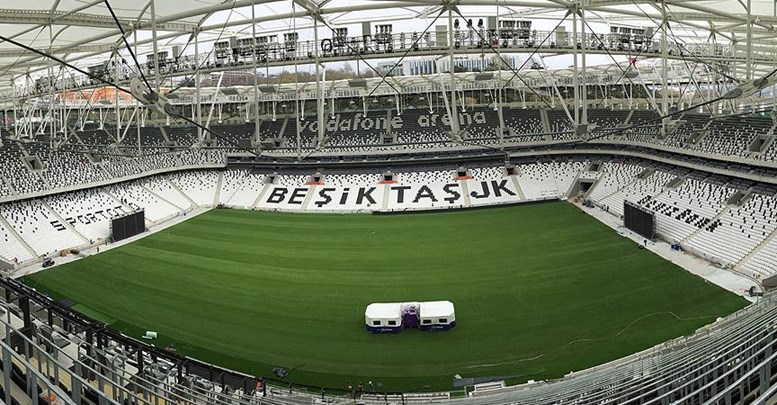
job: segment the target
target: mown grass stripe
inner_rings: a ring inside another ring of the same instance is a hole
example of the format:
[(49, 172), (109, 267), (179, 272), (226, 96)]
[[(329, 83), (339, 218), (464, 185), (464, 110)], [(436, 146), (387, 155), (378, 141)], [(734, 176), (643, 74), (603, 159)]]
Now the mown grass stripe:
[[(386, 390), (451, 390), (452, 376), (523, 375), (519, 380), (552, 378), (627, 355), (684, 334), (744, 306), (747, 302), (637, 246), (568, 203), (554, 203), (473, 211), (397, 216), (298, 214), (229, 210), (214, 210), (129, 245), (26, 278), (38, 288), (61, 294), (115, 321), (113, 326), (138, 338), (147, 329), (161, 333), (156, 345), (176, 344), (178, 352), (256, 375), (269, 375), (275, 366), (292, 369), (291, 381), (340, 388), (361, 381), (381, 382)], [(451, 333), (423, 333), (411, 330), (395, 336), (371, 336), (363, 330), (363, 310), (369, 302), (449, 299), (456, 304), (458, 327)]]

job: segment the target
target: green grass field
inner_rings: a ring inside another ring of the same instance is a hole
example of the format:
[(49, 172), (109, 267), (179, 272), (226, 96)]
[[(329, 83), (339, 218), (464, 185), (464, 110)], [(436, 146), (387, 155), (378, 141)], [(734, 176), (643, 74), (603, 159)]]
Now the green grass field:
[[(270, 375), (274, 366), (289, 368), (291, 381), (337, 388), (372, 380), (380, 390), (427, 391), (452, 389), (453, 376), (514, 376), (511, 381), (552, 378), (622, 357), (692, 331), (746, 305), (746, 301), (644, 250), (570, 204), (561, 202), (481, 210), (395, 216), (294, 214), (230, 210), (212, 211), (128, 245), (25, 278), (30, 285), (76, 301), (79, 309), (137, 338), (147, 330), (159, 331), (158, 346), (174, 342), (179, 353), (255, 375)], [(364, 309), (370, 302), (451, 300), (456, 306), (458, 328), (446, 334), (409, 330), (397, 335), (370, 335), (364, 331)]]

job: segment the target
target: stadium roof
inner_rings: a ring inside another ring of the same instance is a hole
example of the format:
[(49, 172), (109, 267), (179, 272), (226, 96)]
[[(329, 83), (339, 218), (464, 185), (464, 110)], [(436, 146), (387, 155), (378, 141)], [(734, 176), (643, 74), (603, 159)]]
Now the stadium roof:
[[(129, 43), (142, 55), (153, 52), (152, 22), (156, 23), (157, 46), (164, 50), (176, 44), (191, 49), (192, 33), (199, 30), (199, 42), (211, 42), (231, 36), (250, 35), (254, 29), (251, 22), (256, 21), (256, 33), (300, 32), (300, 40), (312, 37), (313, 16), (319, 16), (326, 26), (319, 25), (319, 32), (328, 32), (328, 26), (360, 26), (363, 21), (381, 22), (395, 22), (398, 31), (404, 24), (410, 31), (419, 30), (445, 10), (440, 1), (338, 0), (234, 0), (230, 1), (200, 0), (151, 1), (109, 0), (110, 5), (122, 27), (117, 27), (105, 0), (26, 0), (12, 3), (0, 10), (0, 35), (72, 62), (81, 67), (106, 59), (115, 48), (129, 60), (121, 34), (123, 29)], [(775, 30), (777, 26), (777, 3), (771, 0), (667, 0), (666, 17), (670, 21), (671, 37), (685, 43), (716, 43), (729, 45), (745, 51), (750, 35), (751, 54), (760, 56), (761, 62), (753, 62), (754, 72), (770, 71), (776, 63), (763, 63), (766, 59), (777, 61), (775, 53)], [(656, 28), (661, 24), (662, 5), (655, 1), (584, 0), (577, 2), (562, 0), (461, 0), (453, 2), (462, 15), (480, 17), (492, 15), (533, 20), (536, 27), (550, 30), (567, 15), (570, 6), (578, 2), (586, 11), (587, 22), (603, 30), (611, 24)], [(49, 60), (8, 42), (0, 42), (0, 92), (7, 93), (15, 79), (50, 66)]]

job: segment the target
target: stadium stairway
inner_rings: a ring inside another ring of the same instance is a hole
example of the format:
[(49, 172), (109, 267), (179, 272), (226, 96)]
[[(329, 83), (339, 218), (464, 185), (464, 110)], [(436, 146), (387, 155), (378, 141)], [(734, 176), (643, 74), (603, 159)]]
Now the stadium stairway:
[(551, 133), (551, 128), (548, 116), (546, 110), (542, 109), (541, 111), (540, 109), (540, 115), (542, 123), (543, 132), (547, 133)]
[(219, 173), (212, 171), (197, 171), (189, 171), (169, 174), (166, 179), (175, 186), (174, 188), (192, 202), (193, 207), (212, 207), (217, 189), (219, 177)]
[[(752, 258), (760, 253), (775, 242), (777, 242), (777, 228), (771, 234), (749, 252), (743, 258), (735, 267), (735, 268), (739, 270), (743, 270), (744, 265), (749, 262)], [(777, 273), (777, 269), (774, 269), (775, 273)]]
[[(707, 226), (704, 226), (699, 228), (685, 238), (680, 241), (681, 246), (686, 243), (693, 238), (701, 233), (706, 230)], [(712, 224), (723, 217), (724, 215), (728, 213), (731, 208), (732, 207), (728, 205), (711, 219), (710, 222)]]
[(470, 196), (469, 186), (466, 180), (458, 180), (457, 182), (459, 183), (462, 190), (462, 194), (464, 201), (464, 206), (467, 207), (471, 207), (472, 205), (471, 201)]
[(629, 110), (627, 115), (624, 121), (624, 125), (629, 125), (631, 124), (631, 120), (634, 112), (634, 110)]
[(0, 183), (2, 183), (4, 187), (8, 190), (13, 194), (18, 194), (18, 193), (11, 183), (5, 176), (0, 174)]
[(220, 197), (220, 193), (221, 193), (224, 174), (223, 172), (219, 172), (218, 177), (217, 183), (212, 204), (213, 207), (217, 207), (219, 205)]
[(253, 202), (250, 208), (252, 209), (256, 209), (263, 198), (265, 194), (269, 188), (270, 184), (262, 184), (261, 189), (258, 194), (256, 198)]
[(594, 192), (603, 180), (603, 176), (598, 176), (600, 177), (597, 177), (592, 185), (586, 192), (583, 196), (584, 201), (585, 200), (590, 199), (590, 197)]
[(263, 182), (264, 175), (251, 174), (248, 170), (237, 172), (227, 170), (223, 172), (221, 196), (220, 201), (226, 205), (241, 208), (248, 209), (252, 208), (257, 198), (263, 190), (264, 186)]
[(0, 225), (5, 228), (9, 235), (15, 239), (30, 255), (33, 258), (38, 257), (38, 255), (27, 242), (17, 232), (7, 221), (1, 214), (0, 217)]
[(310, 205), (311, 201), (316, 196), (316, 192), (319, 186), (315, 185), (311, 185), (308, 191), (302, 204), (302, 211), (306, 211)]
[(568, 197), (572, 196), (576, 196), (577, 191), (579, 191), (579, 183), (580, 171), (578, 171), (571, 182), (564, 195)]
[[(638, 180), (639, 179), (635, 178), (629, 182), (618, 187), (613, 191), (606, 194), (600, 197), (597, 201), (602, 201), (616, 194), (623, 192), (624, 190), (629, 188), (633, 186)], [(589, 192), (593, 191), (593, 186), (592, 188)]]
[(89, 239), (79, 232), (67, 221), (57, 212), (43, 199), (40, 204), (46, 209), (52, 213), (54, 217), (60, 221), (65, 227), (71, 231), (86, 244), (90, 244)]
[(389, 193), (390, 185), (386, 184), (382, 187), (384, 187), (384, 191), (383, 198), (381, 202), (381, 210), (385, 210), (387, 208), (389, 204), (389, 200), (390, 192)]
[[(12, 380), (10, 388), (11, 396), (14, 401), (20, 405), (32, 405), (34, 404), (27, 393), (23, 390)], [(5, 377), (5, 374), (3, 370), (0, 370), (0, 381), (4, 381)], [(0, 386), (0, 390), (2, 390), (3, 395), (1, 400), (5, 400), (5, 390), (7, 387)]]
[[(166, 178), (167, 182), (172, 186), (174, 190), (178, 191), (184, 198), (188, 200), (191, 205), (189, 206), (191, 207), (195, 207), (199, 205), (188, 195), (173, 181), (169, 178)], [(180, 207), (183, 208), (185, 207)]]
[[(526, 197), (521, 187), (517, 177), (516, 175), (511, 175), (509, 177), (511, 181), (514, 186), (520, 200), (521, 201), (526, 201)], [(564, 194), (567, 195), (569, 194)]]
[(126, 204), (114, 195), (110, 193), (106, 189), (104, 193), (105, 195), (113, 200), (118, 204), (125, 208), (128, 212), (133, 211), (133, 209), (130, 205)]
[(190, 207), (183, 207), (170, 201), (170, 200), (163, 197), (160, 194), (153, 191), (145, 185), (141, 184), (140, 185), (145, 191), (158, 199), (167, 203), (180, 210), (184, 210), (196, 206), (192, 200), (187, 196), (171, 182), (168, 181), (174, 189), (184, 197), (191, 204)]

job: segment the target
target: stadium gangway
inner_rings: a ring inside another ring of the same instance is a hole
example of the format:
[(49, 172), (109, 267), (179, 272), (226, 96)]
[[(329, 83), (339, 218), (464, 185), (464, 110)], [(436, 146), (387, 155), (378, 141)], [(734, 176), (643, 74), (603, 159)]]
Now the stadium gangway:
[[(100, 365), (103, 371), (99, 373), (91, 367), (86, 366), (90, 372), (101, 375), (111, 381), (119, 381), (119, 385), (124, 386), (130, 385), (136, 387), (147, 397), (149, 392), (157, 395), (156, 402), (173, 403), (201, 403), (229, 405), (236, 400), (243, 402), (249, 402), (251, 398), (242, 396), (238, 397), (230, 396), (214, 391), (205, 391), (177, 384), (171, 385), (167, 381), (157, 380), (150, 376), (131, 375), (128, 379), (123, 371), (116, 371), (109, 365), (102, 363), (96, 358), (85, 353), (80, 353), (80, 360), (73, 359), (68, 353), (62, 352), (68, 358), (83, 364), (85, 360), (93, 364)], [(76, 334), (70, 335), (78, 340), (80, 345), (88, 344)], [(36, 337), (50, 344), (54, 344), (45, 337), (39, 335)], [(172, 372), (174, 368), (170, 367)], [(122, 401), (124, 398), (119, 397)]]
[[(52, 399), (61, 399), (66, 404), (71, 404), (76, 405), (77, 403), (72, 399), (54, 382), (53, 382), (22, 356), (15, 352), (10, 345), (10, 327), (6, 329), (6, 339), (0, 341), (0, 348), (2, 351), (2, 357), (3, 375), (2, 386), (5, 392), (5, 396), (0, 401), (6, 404), (10, 404), (14, 403), (13, 399), (17, 399), (20, 403), (24, 403), (18, 398), (13, 398), (14, 387), (18, 387), (12, 382), (13, 368), (13, 364), (23, 369), (26, 379), (27, 391), (24, 393), (31, 404), (38, 403), (37, 398), (42, 394), (50, 403)], [(38, 394), (39, 389), (42, 393)]]
[(751, 405), (762, 405), (773, 404), (777, 398), (777, 384), (775, 384), (755, 399)]
[[(739, 399), (742, 400), (748, 394), (742, 387), (758, 373), (761, 384), (760, 386), (761, 392), (767, 392), (769, 388), (763, 389), (767, 386), (763, 381), (765, 376), (770, 374), (768, 370), (772, 369), (777, 362), (777, 352), (773, 352), (768, 357), (746, 372), (738, 379), (732, 383), (727, 383), (727, 389), (719, 393), (708, 400), (709, 403), (717, 403), (721, 402), (730, 403), (733, 390), (738, 389), (740, 395)], [(729, 376), (737, 374), (738, 369), (732, 368), (724, 375), (700, 388), (681, 399), (681, 401), (702, 397), (702, 395), (711, 390), (712, 387), (722, 379), (726, 380)], [(738, 362), (736, 366), (741, 367), (748, 361), (754, 361), (754, 357), (766, 351), (765, 348), (760, 351), (749, 358)], [(777, 385), (770, 387), (773, 388)]]
[[(84, 360), (100, 366), (104, 371), (111, 368), (102, 364), (94, 358), (82, 353), (83, 359), (75, 359), (52, 342), (40, 335), (35, 336), (56, 349), (53, 354), (49, 354), (44, 348), (34, 342), (3, 319), (0, 323), (6, 331), (6, 340), (5, 345), (10, 345), (10, 337), (12, 333), (21, 337), (25, 348), (24, 353), (30, 353), (27, 358), (12, 351), (15, 359), (20, 360), (37, 370), (43, 379), (48, 382), (50, 377), (56, 382), (64, 385), (66, 381), (70, 380), (71, 399), (76, 403), (80, 403), (81, 395), (81, 389), (87, 387), (96, 392), (101, 404), (107, 403), (120, 404), (125, 401), (130, 400), (137, 404), (151, 405), (181, 403), (203, 403), (230, 404), (235, 398), (222, 398), (214, 396), (205, 396), (200, 393), (191, 392), (193, 400), (189, 399), (170, 390), (160, 388), (157, 384), (139, 376), (132, 376), (128, 378), (118, 372), (111, 376), (107, 376), (102, 372), (87, 364)], [(57, 359), (60, 355), (64, 356), (73, 362), (73, 371), (63, 367)], [(126, 385), (134, 386), (138, 388), (139, 393), (126, 389)], [(95, 377), (90, 381), (80, 376), (88, 374)], [(3, 352), (3, 362), (8, 358), (7, 353)], [(60, 389), (59, 397), (66, 394)], [(45, 367), (45, 373), (39, 370)], [(78, 343), (70, 341), (73, 345)]]
[[(617, 385), (622, 392), (619, 396), (610, 396), (605, 399), (620, 401), (647, 401), (650, 393), (672, 391), (671, 382), (689, 376), (698, 375), (697, 379), (708, 376), (710, 370), (720, 358), (732, 358), (752, 348), (770, 344), (772, 336), (768, 334), (760, 337), (757, 333), (762, 329), (763, 324), (776, 318), (777, 314), (773, 314), (769, 319), (754, 318), (742, 319), (737, 327), (725, 328), (715, 324), (699, 329), (705, 334), (715, 333), (716, 336), (702, 340), (681, 350), (670, 352), (667, 359), (661, 359), (664, 368), (671, 368), (666, 372), (658, 374), (665, 383), (654, 386), (654, 381), (637, 371), (635, 375), (629, 376), (630, 380)], [(731, 342), (731, 345), (718, 345), (720, 341)], [(637, 360), (632, 365), (642, 364), (642, 360)], [(649, 370), (649, 376), (654, 375), (656, 370)], [(681, 343), (677, 341), (670, 341), (674, 346)], [(690, 341), (683, 339), (682, 344), (687, 345)], [(638, 396), (633, 397), (634, 391), (641, 392)], [(646, 392), (646, 386), (650, 386), (651, 390)], [(591, 396), (591, 400), (598, 399)], [(603, 397), (604, 393), (599, 394)]]
[[(113, 371), (111, 366), (101, 363), (99, 359), (82, 352), (79, 355), (79, 359), (74, 359), (70, 354), (59, 349), (52, 341), (41, 335), (35, 337), (51, 347), (57, 348), (54, 354), (48, 355), (43, 348), (25, 336), (18, 330), (12, 327), (4, 320), (0, 321), (9, 331), (19, 333), (36, 355), (47, 354), (43, 360), (25, 361), (34, 367), (34, 363), (46, 368), (48, 376), (63, 384), (63, 377), (68, 376), (71, 381), (77, 381), (81, 387), (87, 386), (97, 393), (100, 400), (118, 404), (131, 400), (138, 404), (150, 405), (155, 404), (198, 404), (229, 405), (237, 403), (244, 404), (291, 404), (310, 403), (320, 395), (302, 390), (297, 390), (298, 396), (292, 393), (286, 394), (286, 389), (281, 387), (272, 387), (270, 396), (264, 397), (240, 394), (227, 395), (213, 390), (205, 391), (179, 384), (171, 384), (165, 381), (155, 381), (153, 377), (133, 375), (128, 377), (121, 371)], [(56, 361), (59, 354), (72, 361), (76, 368), (75, 372), (65, 369)], [(76, 334), (68, 334), (77, 342), (69, 341), (79, 346), (88, 344)], [(344, 398), (328, 396), (323, 400), (329, 403), (341, 402)], [(93, 379), (89, 380), (79, 377), (85, 373), (93, 375)], [(99, 370), (87, 363), (99, 366)], [(124, 387), (135, 387), (134, 391)]]
[[(52, 365), (53, 369), (47, 369), (47, 373), (59, 380), (61, 370), (64, 378), (71, 372), (55, 361), (60, 355), (70, 364), (74, 364), (79, 375), (91, 375), (90, 382), (82, 378), (82, 383), (91, 383), (90, 388), (101, 396), (111, 394), (114, 400), (124, 401), (129, 399), (134, 400), (139, 397), (134, 393), (139, 393), (147, 399), (134, 402), (140, 404), (149, 405), (153, 403), (173, 403), (226, 405), (236, 403), (264, 403), (270, 400), (279, 400), (297, 405), (302, 397), (307, 402), (319, 398), (328, 403), (343, 402), (347, 397), (343, 395), (333, 395), (317, 387), (307, 387), (303, 385), (293, 385), (297, 393), (292, 392), (292, 385), (271, 384), (269, 393), (275, 398), (259, 396), (257, 392), (252, 391), (247, 395), (240, 389), (235, 390), (231, 395), (216, 391), (217, 383), (210, 381), (214, 386), (211, 390), (206, 390), (184, 386), (178, 381), (174, 383), (156, 380), (150, 375), (129, 375), (122, 369), (116, 370), (109, 364), (102, 363), (99, 359), (80, 350), (76, 358), (60, 348), (52, 341), (41, 334), (34, 335), (41, 345), (21, 334), (19, 336), (32, 345), (34, 355), (47, 354), (41, 344), (52, 348), (56, 351), (43, 361), (35, 359), (38, 364)], [(81, 332), (69, 333), (57, 328), (57, 332), (67, 337), (70, 342), (80, 348), (86, 345), (94, 347), (80, 336)], [(8, 315), (18, 319), (0, 296), (0, 308), (5, 308)], [(11, 332), (20, 333), (19, 329), (15, 328), (4, 320), (0, 320), (0, 328), (4, 323)], [(170, 368), (169, 379), (175, 369), (174, 364), (164, 361)], [(132, 388), (119, 390), (114, 389), (118, 386)], [(305, 388), (315, 388), (314, 392)], [(39, 318), (33, 322), (42, 322)], [(52, 364), (51, 358), (56, 359)]]
[[(671, 390), (671, 382), (698, 373), (702, 377), (707, 377), (703, 370), (709, 367), (709, 363), (713, 364), (721, 358), (734, 358), (738, 353), (745, 352), (755, 345), (747, 342), (741, 343), (738, 351), (728, 346), (745, 340), (755, 332), (763, 328), (764, 324), (773, 321), (774, 317), (766, 319), (760, 317), (740, 319), (743, 315), (741, 311), (731, 316), (735, 319), (739, 319), (735, 326), (729, 327), (725, 325), (711, 325), (714, 329), (703, 328), (689, 339), (679, 339), (660, 346), (667, 349), (678, 345), (681, 349), (662, 355), (644, 358), (633, 362), (651, 361), (655, 358), (660, 358), (662, 365), (647, 370), (651, 373), (644, 375), (630, 375), (631, 381), (625, 383), (609, 380), (613, 387), (617, 387), (620, 394), (616, 396), (609, 395), (604, 397), (601, 392), (607, 392), (606, 385), (598, 378), (593, 379), (599, 387), (594, 389), (601, 391), (599, 397), (595, 396), (587, 396), (587, 400), (607, 399), (623, 402), (629, 401), (642, 403), (652, 401), (648, 396), (667, 390)], [(747, 308), (745, 314), (756, 315), (764, 310), (761, 305), (755, 305)], [(651, 385), (654, 376), (666, 382), (660, 386)], [(709, 338), (694, 343), (695, 337), (709, 335)], [(704, 364), (699, 364), (698, 358), (705, 358), (708, 362)], [(634, 387), (633, 381), (639, 382), (638, 386)], [(641, 393), (635, 397), (631, 397), (635, 392)], [(763, 338), (755, 343), (764, 343)], [(669, 373), (664, 372), (669, 367)], [(718, 350), (724, 353), (713, 351)]]
[[(46, 342), (56, 348), (51, 354), (44, 348), (34, 342), (21, 331), (13, 327), (4, 319), (0, 321), (6, 333), (5, 345), (9, 347), (12, 357), (3, 351), (4, 366), (7, 359), (14, 359), (21, 360), (25, 366), (31, 367), (46, 381), (53, 380), (55, 384), (66, 386), (66, 381), (70, 379), (70, 397), (61, 390), (57, 398), (69, 398), (75, 403), (80, 404), (82, 395), (81, 390), (87, 388), (96, 392), (101, 404), (109, 403), (118, 405), (128, 398), (138, 404), (155, 405), (162, 403), (174, 403), (171, 399), (156, 395), (143, 395), (152, 399), (141, 397), (105, 376), (97, 370), (78, 359), (74, 359), (67, 353), (61, 350), (51, 341)], [(20, 355), (10, 348), (10, 338), (12, 334), (21, 338), (23, 343), (25, 356)], [(58, 360), (59, 355), (63, 355), (74, 361), (72, 371), (64, 367)], [(94, 383), (82, 377), (86, 373), (93, 374), (95, 378)], [(111, 391), (112, 398), (106, 394), (107, 389)], [(41, 335), (36, 337), (44, 339)], [(45, 369), (45, 374), (41, 369)]]
[[(727, 345), (738, 342), (742, 339), (746, 339), (754, 331), (763, 330), (764, 325), (774, 321), (774, 315), (769, 318), (759, 317), (740, 320), (744, 313), (741, 311), (729, 317), (738, 321), (732, 325), (719, 325), (713, 330), (702, 329), (702, 334), (712, 335), (710, 339), (706, 339), (692, 345), (690, 340), (686, 342), (675, 342), (674, 345), (682, 345), (687, 347), (672, 354), (673, 358), (669, 363), (683, 363), (679, 371), (675, 370), (674, 374), (663, 375), (659, 374), (666, 382), (701, 371), (706, 365), (699, 367), (696, 360), (701, 356), (706, 358), (713, 362), (722, 358), (733, 358), (737, 353), (727, 353), (734, 351), (727, 349)], [(744, 315), (751, 314), (751, 315), (765, 312), (769, 314), (768, 310), (774, 306), (769, 304), (765, 310), (763, 305), (754, 305), (745, 309)], [(727, 350), (729, 352), (721, 353), (709, 350), (719, 348), (723, 351)], [(740, 352), (748, 350), (751, 346), (742, 346)], [(694, 367), (691, 371), (683, 368), (690, 366)], [(747, 323), (753, 327), (745, 325), (743, 321)], [(674, 364), (668, 364), (668, 366), (674, 367)]]
[[(645, 380), (654, 377), (667, 381), (675, 380), (678, 375), (690, 375), (683, 371), (682, 367), (693, 367), (696, 373), (700, 368), (695, 360), (701, 355), (706, 355), (710, 359), (717, 361), (723, 360), (730, 361), (735, 360), (739, 354), (751, 350), (754, 345), (748, 345), (735, 353), (729, 350), (730, 345), (736, 345), (740, 340), (766, 327), (768, 336), (759, 337), (756, 343), (766, 343), (769, 347), (772, 341), (771, 326), (776, 322), (777, 314), (774, 310), (777, 303), (777, 295), (771, 294), (758, 303), (751, 305), (708, 327), (701, 328), (697, 333), (689, 337), (676, 339), (634, 355), (552, 382), (510, 387), (505, 391), (467, 399), (465, 403), (491, 403), (498, 399), (507, 402), (515, 401), (566, 403), (599, 403), (604, 402), (625, 403), (629, 402), (646, 403), (655, 399), (642, 398), (645, 392), (656, 394), (654, 386), (642, 384)], [(674, 374), (664, 375), (666, 368), (675, 371), (678, 362), (682, 369)], [(462, 399), (454, 399), (448, 403), (462, 403)], [(655, 363), (647, 367), (642, 367), (644, 362)], [(681, 388), (689, 387), (690, 382), (686, 382)], [(728, 385), (726, 392), (736, 388)], [(642, 393), (634, 397), (626, 397), (635, 393)], [(701, 372), (701, 378), (709, 377)], [(716, 348), (724, 353), (715, 353)], [(638, 386), (630, 387), (636, 381)], [(729, 357), (723, 357), (727, 352)]]

